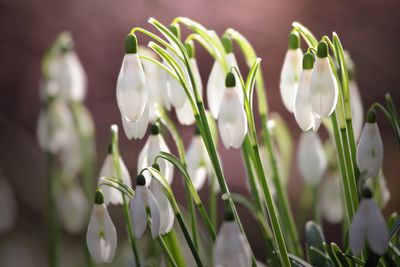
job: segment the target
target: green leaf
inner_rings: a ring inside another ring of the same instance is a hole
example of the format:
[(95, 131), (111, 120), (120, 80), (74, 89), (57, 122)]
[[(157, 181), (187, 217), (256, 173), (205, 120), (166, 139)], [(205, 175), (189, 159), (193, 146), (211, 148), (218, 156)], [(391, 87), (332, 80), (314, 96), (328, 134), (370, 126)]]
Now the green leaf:
[(400, 216), (397, 217), (397, 218), (392, 224), (389, 230), (390, 238), (391, 239), (400, 228)]
[(288, 256), (290, 260), (293, 265), (293, 266), (304, 267), (313, 267), (313, 266), (302, 259), (296, 256), (289, 253)]
[(312, 221), (308, 221), (306, 224), (305, 230), (306, 238), (306, 242), (308, 258), (309, 263), (314, 266), (328, 266), (328, 262), (325, 257), (324, 257), (315, 251), (310, 249), (312, 247), (322, 252), (324, 249), (323, 242), (325, 241), (324, 238), (323, 234), (319, 225)]
[(341, 266), (346, 267), (350, 267), (350, 265), (346, 258), (344, 254), (341, 250), (335, 243), (331, 243), (332, 252), (333, 252), (338, 262), (340, 262)]
[(330, 246), (327, 245), (326, 242), (323, 242), (323, 244), (325, 251), (328, 255), (335, 267), (343, 267), (337, 259)]
[(387, 94), (386, 95), (386, 101), (389, 113), (391, 116), (392, 120), (391, 122), (393, 127), (395, 131), (395, 134), (397, 138), (398, 144), (400, 147), (400, 122), (399, 117), (393, 102), (391, 97), (389, 93)]

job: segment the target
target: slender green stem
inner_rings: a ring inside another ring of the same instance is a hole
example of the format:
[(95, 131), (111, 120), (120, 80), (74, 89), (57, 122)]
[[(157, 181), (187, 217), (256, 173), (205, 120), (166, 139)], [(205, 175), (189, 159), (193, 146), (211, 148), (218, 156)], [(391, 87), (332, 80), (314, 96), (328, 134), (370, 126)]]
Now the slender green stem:
[(48, 204), (47, 208), (48, 230), (48, 259), (49, 267), (57, 267), (57, 259), (58, 237), (58, 230), (59, 232), (58, 226), (56, 210), (56, 166), (55, 155), (49, 152), (47, 154), (47, 169), (48, 191)]
[(196, 263), (199, 267), (203, 266), (202, 262), (195, 246), (192, 240), (185, 224), (182, 216), (180, 212), (175, 214), (176, 217), (183, 233), (186, 240), (194, 258)]
[(211, 221), (212, 226), (213, 226), (215, 230), (217, 226), (217, 212), (216, 191), (215, 186), (216, 181), (215, 180), (216, 178), (214, 174), (212, 174), (211, 178), (211, 182), (209, 196), (209, 209)]
[(170, 232), (162, 236), (163, 239), (170, 251), (178, 266), (186, 266), (185, 261), (181, 252), (181, 247), (180, 249), (179, 241), (176, 234), (175, 230), (172, 229)]
[(189, 189), (187, 185), (185, 183), (185, 189), (187, 196), (188, 205), (190, 217), (190, 220), (192, 232), (193, 241), (196, 249), (198, 249), (199, 248), (198, 244), (198, 240), (197, 227), (196, 218), (195, 209), (192, 197)]
[(157, 239), (156, 239), (159, 245), (167, 259), (171, 266), (175, 267), (179, 267), (178, 266), (175, 262), (175, 261), (166, 245), (162, 237), (160, 236), (158, 236)]
[(212, 223), (209, 218), (204, 207), (202, 203), (199, 203), (197, 206), (200, 214), (205, 218), (205, 220), (206, 226), (210, 235), (211, 241), (211, 247), (215, 241), (216, 237), (215, 229), (212, 224)]

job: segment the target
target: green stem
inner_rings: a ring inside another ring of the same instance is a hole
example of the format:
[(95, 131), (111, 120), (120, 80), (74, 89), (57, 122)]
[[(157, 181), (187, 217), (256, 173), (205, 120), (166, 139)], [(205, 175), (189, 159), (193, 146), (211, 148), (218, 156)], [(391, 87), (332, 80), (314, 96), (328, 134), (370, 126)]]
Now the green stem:
[(192, 197), (189, 189), (187, 185), (185, 183), (185, 188), (187, 196), (188, 206), (189, 210), (191, 227), (193, 240), (196, 249), (200, 248), (199, 247), (198, 244), (198, 236), (197, 231), (196, 218), (195, 209)]
[(56, 211), (56, 168), (55, 155), (47, 151), (47, 169), (48, 191), (48, 204), (47, 208), (48, 216), (48, 259), (49, 267), (57, 267), (57, 258), (58, 236), (58, 225)]
[(172, 229), (170, 232), (162, 236), (162, 237), (165, 242), (167, 246), (171, 252), (178, 266), (186, 266), (185, 261), (181, 252), (181, 250), (177, 236), (175, 230)]
[(157, 239), (156, 239), (159, 245), (171, 266), (175, 267), (179, 267), (178, 266), (175, 262), (174, 259), (171, 254), (169, 250), (164, 242), (163, 238), (160, 236), (158, 236)]

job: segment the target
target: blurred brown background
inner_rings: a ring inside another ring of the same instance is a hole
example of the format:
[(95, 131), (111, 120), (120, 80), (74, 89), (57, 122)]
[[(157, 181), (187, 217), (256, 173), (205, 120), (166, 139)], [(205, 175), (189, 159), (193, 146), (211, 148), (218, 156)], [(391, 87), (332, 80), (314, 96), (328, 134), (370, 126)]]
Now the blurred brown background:
[[(285, 110), (281, 101), (278, 88), (280, 70), (287, 47), (287, 40), (292, 21), (298, 21), (307, 26), (317, 37), (337, 31), (343, 45), (351, 54), (357, 69), (357, 79), (365, 109), (377, 101), (383, 103), (385, 93), (390, 92), (396, 105), (400, 105), (399, 68), (400, 0), (341, 0), (329, 1), (307, 0), (302, 1), (274, 0), (221, 1), (199, 0), (168, 1), (164, 0), (56, 0), (0, 0), (0, 140), (0, 168), (16, 193), (19, 206), (18, 221), (16, 228), (26, 226), (27, 232), (34, 231), (40, 241), (44, 228), (43, 210), (45, 198), (44, 154), (36, 145), (36, 123), (41, 104), (38, 94), (41, 58), (58, 33), (65, 30), (70, 31), (75, 41), (75, 47), (88, 76), (88, 91), (86, 103), (94, 118), (96, 129), (98, 160), (98, 169), (105, 156), (109, 139), (109, 126), (113, 123), (121, 124), (115, 97), (115, 86), (123, 55), (124, 39), (131, 28), (138, 26), (155, 31), (147, 22), (148, 17), (154, 17), (167, 25), (177, 16), (187, 16), (222, 34), (230, 26), (248, 38), (261, 58), (270, 109), (282, 114), (291, 128), (296, 145), (300, 131), (295, 122), (294, 117)], [(384, 212), (387, 216), (394, 210), (400, 210), (399, 183), (399, 151), (391, 126), (380, 112), (378, 117), (385, 146), (384, 170), (392, 197)], [(224, 170), (232, 191), (246, 192), (244, 179), (245, 174), (240, 151), (232, 150), (227, 151), (221, 146), (220, 151), (224, 164)], [(121, 130), (121, 153), (133, 175), (136, 169), (136, 158), (145, 141), (127, 141)], [(200, 46), (196, 52), (204, 85), (207, 80), (213, 60)], [(299, 186), (302, 182), (294, 166), (289, 186), (291, 202), (295, 211), (301, 191)], [(257, 246), (257, 231), (249, 233), (258, 255), (263, 255), (262, 246)], [(187, 145), (192, 133), (192, 127), (181, 127)], [(140, 44), (145, 45), (149, 39), (138, 34)], [(175, 186), (179, 192), (182, 188), (181, 181), (175, 179)], [(241, 57), (238, 53), (241, 70), (247, 70)], [(335, 235), (329, 235), (332, 240), (339, 240)], [(0, 239), (6, 240), (7, 235), (0, 235)], [(18, 236), (19, 230), (14, 230), (13, 234)], [(178, 199), (185, 199), (183, 193)], [(44, 246), (41, 242), (35, 246)]]

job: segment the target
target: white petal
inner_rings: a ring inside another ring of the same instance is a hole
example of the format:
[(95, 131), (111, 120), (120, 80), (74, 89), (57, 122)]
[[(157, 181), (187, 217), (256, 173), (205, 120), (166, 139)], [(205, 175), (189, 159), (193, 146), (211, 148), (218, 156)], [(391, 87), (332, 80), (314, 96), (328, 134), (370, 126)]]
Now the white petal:
[(225, 71), (223, 67), (219, 61), (215, 60), (210, 74), (208, 79), (207, 86), (207, 96), (208, 106), (212, 116), (216, 119), (218, 118), (218, 114), (220, 110), (221, 102), (224, 94), (225, 86)]
[(317, 132), (321, 124), (322, 120), (322, 119), (317, 116), (313, 113), (312, 118), (312, 128), (314, 132)]
[(137, 139), (142, 139), (144, 136), (148, 127), (150, 113), (149, 110), (149, 104), (146, 103), (144, 111), (142, 115), (139, 119), (139, 120), (135, 122), (131, 122), (127, 120), (125, 116), (122, 116), (122, 123), (125, 134), (130, 141), (132, 138)]
[(294, 109), (295, 96), (302, 68), (302, 60), (303, 54), (300, 48), (294, 50), (288, 50), (285, 56), (280, 78), (280, 91), (282, 100), (285, 106), (289, 112), (293, 113)]
[(340, 177), (328, 177), (324, 182), (321, 189), (320, 198), (320, 208), (322, 215), (328, 222), (333, 224), (340, 223), (343, 219), (343, 210), (342, 195)]
[(381, 198), (380, 204), (381, 208), (385, 207), (388, 202), (389, 202), (390, 198), (391, 197), (390, 192), (387, 186), (386, 180), (383, 174), (384, 173), (381, 173), (379, 179), (379, 186), (380, 190)]
[(310, 81), (312, 70), (303, 70), (301, 73), (298, 88), (296, 94), (294, 106), (294, 112), (295, 118), (300, 128), (304, 131), (310, 130), (313, 125), (313, 120), (314, 114), (313, 116), (312, 109), (310, 99)]
[(157, 181), (159, 180), (155, 180), (151, 182), (150, 190), (156, 200), (157, 201), (160, 212), (160, 234), (164, 234), (170, 231), (172, 227), (174, 220), (174, 215), (171, 204), (170, 203), (162, 188), (162, 185)]
[[(236, 83), (235, 90), (237, 93), (242, 104), (243, 104), (244, 100), (244, 98), (243, 89), (240, 82), (239, 77), (236, 71), (233, 71), (235, 77)], [(234, 54), (232, 52), (226, 55), (226, 61), (229, 68), (234, 67), (235, 67), (239, 70), (237, 62)]]
[(203, 95), (203, 88), (202, 81), (198, 66), (197, 62), (195, 58), (191, 58), (190, 61), (192, 69), (196, 82), (196, 83), (197, 90), (202, 98)]
[(367, 225), (368, 213), (368, 205), (365, 201), (365, 199), (363, 199), (360, 203), (359, 207), (356, 213), (353, 218), (350, 229), (349, 234), (349, 240), (350, 248), (353, 254), (358, 255), (356, 254), (360, 254), (363, 248), (367, 233), (368, 229)]
[(328, 58), (319, 58), (317, 57), (315, 61), (314, 68), (311, 76), (310, 85), (310, 94), (313, 112), (319, 117), (321, 118), (330, 116), (336, 107), (338, 96), (338, 87), (337, 82), (332, 72), (330, 64)]
[[(181, 84), (174, 78), (170, 75), (168, 73), (167, 80), (167, 87), (169, 99), (170, 103), (176, 108), (182, 108), (184, 104), (187, 99), (187, 96), (185, 91)], [(168, 52), (176, 61), (184, 72), (184, 77), (187, 81), (190, 87), (190, 79), (188, 79), (188, 74), (186, 70), (186, 68), (182, 61), (172, 52)]]
[(358, 87), (356, 81), (352, 80), (349, 83), (350, 100), (352, 117), (352, 122), (355, 140), (356, 139), (357, 141), (360, 136), (362, 129), (364, 121), (363, 114), (364, 116), (364, 111), (362, 102)]
[(204, 144), (201, 136), (194, 136), (192, 140), (186, 153), (187, 159), (187, 169), (190, 177), (192, 181), (194, 187), (196, 191), (200, 190), (203, 186), (207, 176), (208, 171), (207, 168), (210, 163), (209, 162), (208, 155)]
[(298, 151), (297, 158), (298, 167), (301, 175), (305, 182), (310, 185), (314, 186), (318, 185), (318, 184), (321, 179), (326, 168), (327, 162), (324, 150), (321, 142), (318, 136), (315, 132), (303, 132), (300, 138)]
[(222, 224), (220, 231), (217, 236), (214, 248), (213, 261), (215, 267), (225, 267), (232, 266), (243, 267), (247, 267), (251, 266), (250, 249), (242, 233), (240, 233), (235, 221), (229, 221)]
[(225, 147), (225, 148), (229, 149), (231, 146), (235, 148), (240, 148), (247, 132), (247, 120), (245, 112), (243, 107), (236, 92), (231, 88), (227, 88), (225, 91), (224, 96), (222, 100), (220, 111), (218, 117), (218, 126), (220, 133), (221, 139)]
[(152, 238), (155, 239), (161, 234), (161, 213), (160, 208), (157, 202), (157, 201), (151, 192), (145, 186), (144, 190), (146, 190), (146, 195), (147, 193), (146, 200), (146, 206), (149, 207), (151, 215), (151, 225), (150, 229), (151, 229)]
[(382, 255), (385, 253), (389, 240), (389, 234), (386, 223), (378, 206), (374, 198), (364, 199), (361, 201), (364, 202), (368, 209), (367, 226), (366, 232), (368, 243), (371, 249), (377, 254)]
[(114, 257), (117, 243), (116, 231), (113, 223), (104, 204), (100, 205), (95, 205), (93, 209), (87, 232), (87, 243), (89, 251), (93, 259), (98, 263), (108, 263), (112, 261)]
[[(160, 91), (161, 97), (162, 105), (168, 112), (171, 108), (171, 104), (169, 100), (167, 84), (167, 79), (170, 74), (166, 71), (164, 69), (160, 69), (160, 83), (159, 81), (160, 87)], [(167, 62), (166, 64), (163, 60), (163, 64), (167, 66)]]
[(145, 83), (145, 75), (138, 54), (126, 54), (124, 57), (121, 69), (119, 75), (117, 83), (117, 100), (120, 111), (122, 116), (125, 116), (126, 120), (133, 122), (138, 121), (144, 112), (147, 95)]
[(133, 232), (134, 232), (136, 238), (141, 238), (146, 228), (147, 224), (147, 217), (145, 205), (145, 198), (147, 198), (147, 193), (146, 192), (147, 188), (144, 186), (136, 186), (136, 190), (130, 204), (130, 214)]
[(65, 148), (61, 150), (60, 159), (63, 171), (71, 177), (75, 177), (80, 171), (82, 166), (83, 161), (83, 157), (81, 151), (81, 141), (78, 135), (77, 129), (71, 127), (68, 131), (68, 139), (66, 140), (66, 144)]
[(358, 146), (357, 147), (357, 163), (361, 173), (365, 173), (369, 177), (376, 178), (381, 168), (383, 160), (383, 145), (381, 137), (377, 123), (366, 123), (361, 134)]
[(181, 108), (176, 108), (176, 113), (179, 123), (183, 125), (191, 125), (195, 122), (195, 118), (193, 112), (190, 102), (187, 98), (184, 104)]

